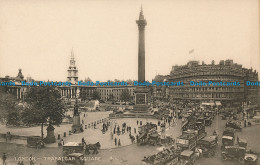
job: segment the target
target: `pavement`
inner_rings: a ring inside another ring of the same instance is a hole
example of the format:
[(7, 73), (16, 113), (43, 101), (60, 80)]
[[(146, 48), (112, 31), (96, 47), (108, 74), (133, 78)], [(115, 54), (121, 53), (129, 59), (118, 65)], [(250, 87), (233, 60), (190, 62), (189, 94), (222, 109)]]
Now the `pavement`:
[[(135, 165), (140, 164), (144, 156), (152, 155), (160, 151), (163, 148), (159, 146), (147, 146), (149, 145), (141, 146), (136, 144), (119, 147), (115, 147), (110, 149), (100, 150), (99, 154), (95, 155), (92, 154), (84, 156), (87, 160), (85, 164), (92, 165)], [(52, 158), (62, 156), (62, 149), (55, 147), (48, 147), (38, 150), (33, 148), (29, 148), (22, 145), (13, 144), (2, 142), (4, 143), (0, 143), (0, 155), (1, 157), (4, 151), (7, 155), (7, 165), (17, 164), (16, 158), (17, 159), (20, 157), (27, 157), (31, 154), (37, 158), (37, 161), (35, 161), (35, 165), (55, 165), (56, 161)], [(237, 132), (236, 135), (248, 141), (248, 149), (251, 149), (260, 153), (260, 140), (259, 142), (260, 125), (253, 125), (250, 127), (246, 127), (242, 129), (242, 132)], [(240, 163), (236, 161), (222, 161), (221, 158), (220, 145), (221, 147), (221, 138), (219, 139), (219, 144), (214, 157), (206, 158), (208, 157), (199, 158), (195, 163), (195, 165), (236, 165)], [(206, 130), (209, 135), (213, 134), (213, 131), (216, 130), (219, 132), (219, 136), (221, 137), (223, 131), (225, 127), (226, 120), (221, 120), (221, 117), (215, 117), (211, 126), (207, 126)], [(166, 129), (166, 134), (172, 135), (174, 139), (181, 134), (180, 124), (182, 120), (178, 120), (177, 125), (171, 127)], [(117, 119), (115, 122), (119, 124), (125, 122), (133, 128), (136, 124), (136, 120), (141, 120), (139, 119)], [(122, 145), (127, 144), (128, 135), (125, 137), (126, 141), (122, 140)], [(24, 161), (25, 165), (29, 165), (29, 161)], [(147, 119), (142, 119), (144, 124)], [(98, 134), (92, 137), (97, 137), (100, 133), (95, 133)], [(107, 139), (111, 140), (111, 137), (107, 136)], [(120, 138), (124, 139), (123, 136), (125, 135), (121, 135)], [(50, 159), (45, 159), (48, 157)]]
[[(54, 129), (54, 134), (57, 140), (58, 134), (60, 134), (61, 138), (63, 138), (65, 142), (68, 141), (72, 141), (76, 140), (80, 142), (81, 142), (81, 138), (86, 135), (88, 135), (88, 136), (93, 134), (93, 132), (99, 132), (97, 131), (93, 131), (93, 129), (84, 129), (84, 132), (82, 133), (69, 135), (69, 131), (71, 131), (71, 128), (72, 124), (62, 124), (59, 126), (54, 126), (55, 130)], [(18, 127), (9, 127), (5, 125), (0, 125), (0, 133), (4, 134), (9, 131), (12, 135), (27, 136), (41, 136), (41, 130), (40, 126), (24, 128)], [(87, 124), (91, 124), (92, 122), (96, 122), (96, 121), (108, 118), (108, 117), (111, 112), (112, 111), (108, 111), (106, 112), (86, 112), (85, 115), (87, 117), (84, 117), (84, 113), (81, 113), (81, 117), (80, 115), (81, 120), (84, 120), (84, 125)], [(10, 143), (23, 144), (27, 144), (27, 140), (15, 139), (10, 140), (12, 141), (7, 141)], [(57, 143), (53, 143), (51, 144), (47, 144), (46, 147), (58, 147)], [(46, 131), (47, 126), (44, 126), (44, 136), (48, 135), (47, 134), (47, 129)], [(70, 111), (66, 114), (72, 116), (73, 111)], [(4, 138), (0, 138), (0, 142), (4, 142), (6, 141)], [(98, 127), (96, 128), (101, 128), (101, 124), (100, 124), (96, 126)], [(67, 137), (63, 137), (65, 131)], [(78, 140), (79, 138), (80, 136), (80, 140)], [(91, 139), (90, 142), (92, 142)]]
[[(121, 146), (127, 146), (132, 144), (131, 140), (129, 137), (129, 133), (119, 134), (121, 135), (114, 134), (112, 132), (115, 125), (120, 126), (122, 129), (122, 124), (126, 121), (126, 125), (131, 127), (131, 135), (136, 136), (138, 132), (138, 128), (141, 120), (144, 126), (148, 121), (149, 123), (158, 124), (158, 119), (145, 119), (137, 118), (139, 119), (127, 118), (121, 118), (117, 119), (112, 119), (111, 122), (112, 123), (107, 132), (103, 133), (102, 130), (102, 124), (97, 124), (96, 128), (91, 127), (91, 128), (84, 129), (84, 132), (70, 135), (68, 134), (71, 129), (72, 124), (63, 124), (58, 127), (54, 126), (56, 131), (54, 131), (56, 139), (56, 143), (46, 144), (45, 147), (58, 147), (58, 142), (61, 140), (57, 140), (58, 134), (60, 134), (65, 143), (70, 142), (81, 142), (83, 137), (87, 144), (93, 144), (99, 141), (101, 145), (101, 149), (108, 149), (115, 148), (119, 147), (115, 145), (114, 140), (116, 138), (121, 141)], [(40, 126), (34, 127), (25, 128), (13, 127), (7, 127), (4, 125), (0, 125), (0, 133), (5, 133), (8, 131), (10, 131), (12, 135), (29, 136), (40, 136), (41, 133)], [(81, 113), (81, 119), (87, 125), (91, 123), (102, 119), (106, 119), (111, 112), (85, 112), (87, 113)], [(26, 139), (22, 140), (23, 139), (14, 139), (7, 141), (9, 143), (21, 144), (26, 145), (27, 143)], [(171, 134), (175, 128), (166, 124), (166, 129), (165, 134)], [(5, 138), (0, 138), (0, 142), (7, 142)], [(47, 133), (45, 125), (44, 130), (44, 135), (48, 134)], [(156, 131), (161, 132), (160, 126), (159, 125)], [(72, 116), (72, 112), (68, 112), (67, 114)], [(67, 136), (63, 137), (64, 132), (66, 132)], [(137, 120), (139, 120), (139, 125), (137, 125)], [(134, 133), (134, 128), (136, 128), (136, 133)], [(112, 140), (112, 133), (114, 138)]]

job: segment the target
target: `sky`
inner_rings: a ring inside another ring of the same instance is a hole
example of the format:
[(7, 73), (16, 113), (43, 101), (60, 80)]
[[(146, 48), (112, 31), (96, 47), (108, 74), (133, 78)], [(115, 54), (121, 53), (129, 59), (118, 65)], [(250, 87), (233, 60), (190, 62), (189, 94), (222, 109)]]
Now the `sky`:
[[(36, 80), (66, 81), (68, 67), (72, 48), (73, 48), (76, 64), (79, 70), (79, 79), (83, 80), (88, 77), (96, 81), (137, 79), (138, 31), (136, 21), (139, 15), (141, 4), (143, 8), (143, 12), (147, 23), (145, 34), (146, 54), (146, 79), (150, 81), (157, 74), (168, 75), (173, 65), (183, 65), (192, 60), (204, 61), (209, 65), (213, 59), (217, 63), (221, 60), (231, 59), (247, 68), (253, 68), (260, 72), (259, 41), (259, 6), (257, 0), (166, 0), (59, 0), (55, 1), (49, 0), (0, 0), (0, 78), (8, 75), (12, 77), (17, 76), (19, 67), (25, 77), (30, 76)], [(189, 54), (191, 49), (195, 49), (193, 53)]]

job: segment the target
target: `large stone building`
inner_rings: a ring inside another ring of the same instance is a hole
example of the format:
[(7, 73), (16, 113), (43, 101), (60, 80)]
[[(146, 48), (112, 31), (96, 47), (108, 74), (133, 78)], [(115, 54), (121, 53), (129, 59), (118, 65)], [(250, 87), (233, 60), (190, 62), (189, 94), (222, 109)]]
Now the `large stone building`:
[(110, 86), (106, 87), (97, 87), (97, 89), (96, 89), (100, 94), (100, 99), (104, 101), (111, 101), (109, 100), (119, 101), (122, 99), (120, 98), (123, 90), (128, 89), (129, 93), (131, 97), (131, 101), (134, 97), (134, 90), (137, 88), (134, 86)]
[[(208, 65), (203, 62), (200, 65), (198, 61), (189, 61), (186, 65), (178, 66), (173, 66), (169, 76), (168, 81), (173, 82), (183, 82), (183, 86), (171, 86), (167, 89), (169, 94), (166, 96), (173, 100), (191, 100), (203, 103), (209, 103), (217, 105), (232, 106), (241, 106), (241, 102), (249, 102), (252, 97), (252, 95), (257, 96), (260, 87), (251, 87), (246, 85), (246, 81), (258, 81), (258, 73), (250, 69), (244, 68), (240, 65), (232, 62), (234, 60), (222, 60), (217, 64), (213, 61)], [(222, 85), (213, 84), (209, 85), (202, 84), (202, 82), (210, 82), (208, 81), (217, 82), (222, 82)], [(194, 86), (190, 81), (201, 83)]]

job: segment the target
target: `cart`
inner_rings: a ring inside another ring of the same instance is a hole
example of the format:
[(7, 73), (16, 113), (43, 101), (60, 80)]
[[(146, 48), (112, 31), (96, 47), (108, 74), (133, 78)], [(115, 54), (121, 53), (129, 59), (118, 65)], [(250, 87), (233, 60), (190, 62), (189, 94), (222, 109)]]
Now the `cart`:
[(43, 148), (44, 147), (44, 143), (41, 137), (39, 136), (30, 136), (28, 137), (27, 138), (27, 145), (28, 147)]

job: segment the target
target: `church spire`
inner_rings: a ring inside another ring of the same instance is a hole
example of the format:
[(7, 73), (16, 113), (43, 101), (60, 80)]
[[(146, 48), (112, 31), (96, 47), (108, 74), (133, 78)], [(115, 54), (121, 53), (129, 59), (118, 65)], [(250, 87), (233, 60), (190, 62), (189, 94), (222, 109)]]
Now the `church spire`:
[(139, 20), (144, 20), (143, 9), (141, 4), (141, 9), (139, 17)]
[(75, 64), (74, 53), (73, 49), (72, 47), (71, 54), (70, 65), (67, 71), (68, 71), (67, 81), (71, 82), (72, 84), (76, 84), (78, 80), (78, 70)]
[(74, 60), (74, 51), (72, 46), (71, 55), (71, 59)]

